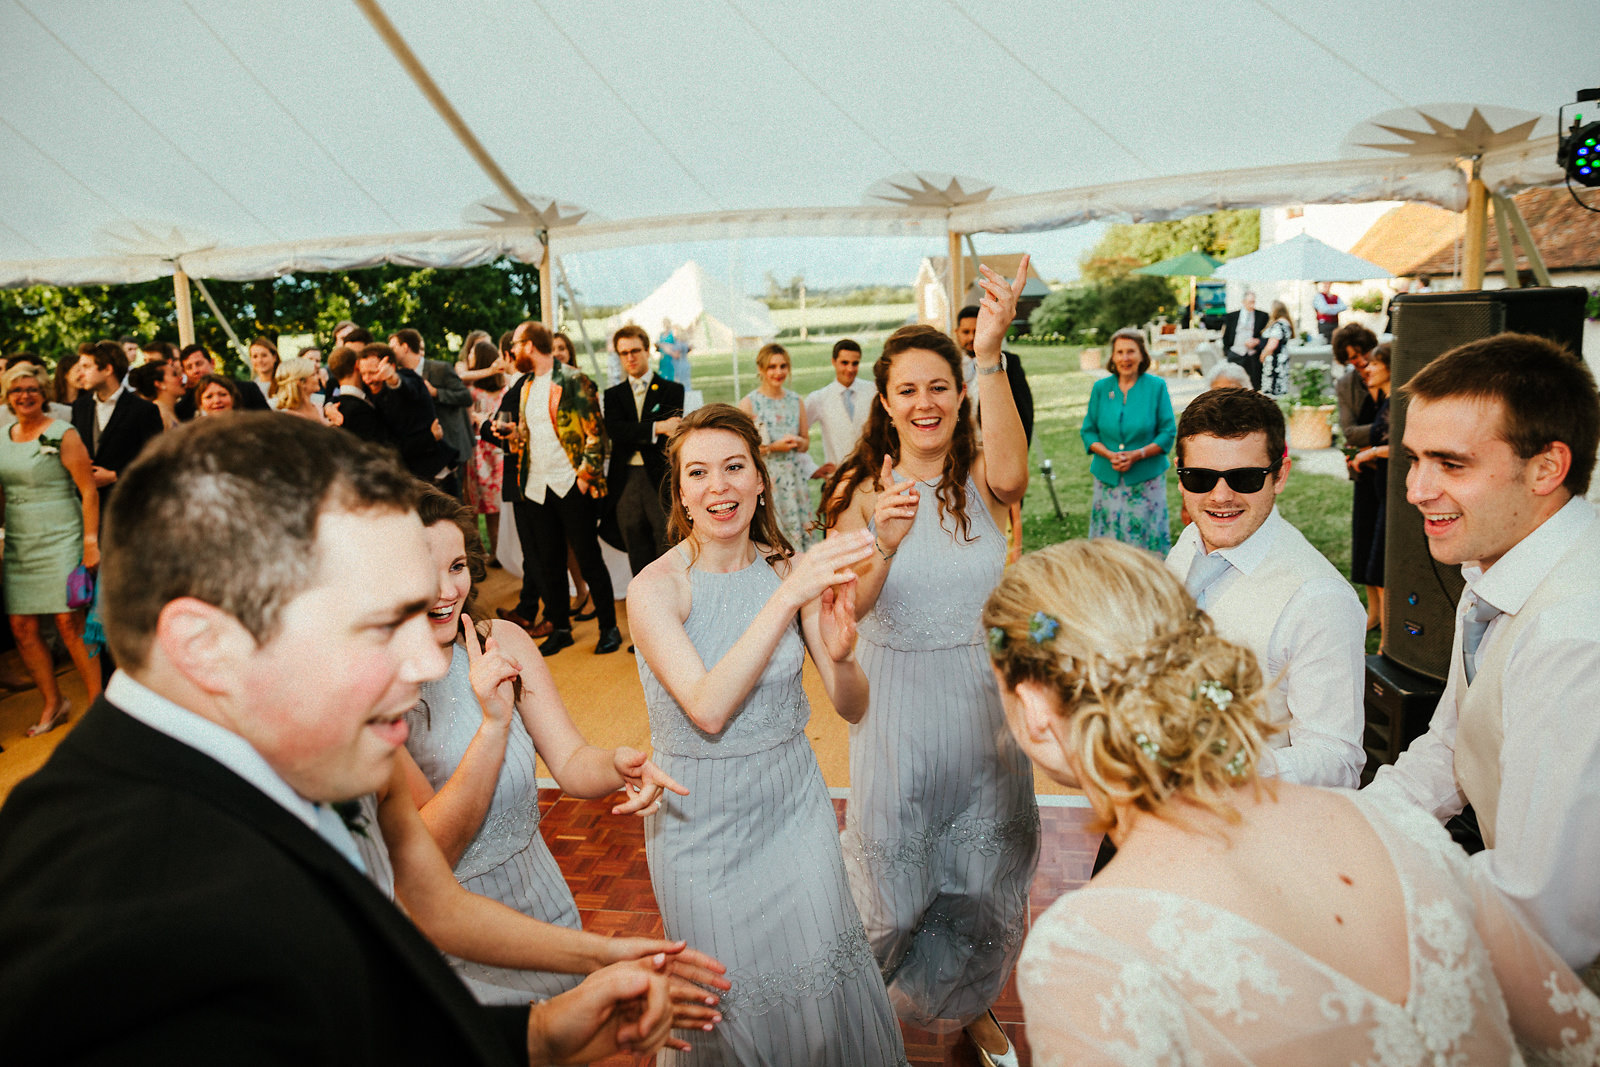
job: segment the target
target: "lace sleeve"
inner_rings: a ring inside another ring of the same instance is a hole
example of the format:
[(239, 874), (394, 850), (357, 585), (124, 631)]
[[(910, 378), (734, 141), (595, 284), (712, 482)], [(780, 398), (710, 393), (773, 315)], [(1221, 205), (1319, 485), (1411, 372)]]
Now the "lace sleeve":
[(1592, 1065), (1600, 1062), (1600, 998), (1587, 989), (1559, 955), (1529, 925), (1475, 866), (1471, 867), (1477, 929), (1489, 951), (1494, 971), (1505, 999), (1512, 1028), (1519, 1041), (1534, 1057), (1531, 1064)]

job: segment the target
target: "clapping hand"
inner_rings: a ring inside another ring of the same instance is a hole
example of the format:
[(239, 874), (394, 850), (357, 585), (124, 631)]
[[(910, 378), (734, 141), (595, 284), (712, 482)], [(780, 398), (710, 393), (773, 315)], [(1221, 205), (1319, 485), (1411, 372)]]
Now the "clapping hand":
[(860, 530), (827, 538), (820, 544), (790, 560), (790, 570), (781, 588), (788, 593), (793, 610), (797, 610), (832, 587), (855, 582), (854, 566), (870, 557), (873, 551), (873, 539), (870, 531)]
[(614, 752), (614, 767), (623, 780), (627, 799), (611, 809), (613, 814), (626, 814), (653, 815), (659, 810), (661, 793), (666, 789), (683, 796), (689, 795), (689, 790), (662, 771), (644, 752), (629, 747), (619, 747)]
[(980, 304), (974, 339), (974, 354), (979, 362), (991, 364), (999, 358), (1005, 337), (1016, 317), (1017, 305), (1028, 277), (1030, 256), (1023, 254), (1015, 281), (1010, 283), (989, 267), (980, 265), (980, 285), (985, 292)]
[(481, 643), (470, 617), (463, 614), (461, 622), (469, 665), (469, 680), (486, 719), (504, 728), (508, 727), (515, 708), (513, 680), (520, 676), (520, 667), (501, 652), (495, 639), (491, 636)]
[(881, 476), (882, 489), (877, 498), (874, 514), (877, 541), (884, 551), (892, 555), (909, 532), (916, 517), (919, 498), (916, 480), (909, 480), (899, 483), (894, 482), (892, 457), (885, 455)]
[(853, 655), (857, 634), (856, 613), (856, 576), (852, 571), (851, 580), (828, 588), (822, 593), (819, 619), (821, 638), (831, 659), (835, 662), (845, 662)]

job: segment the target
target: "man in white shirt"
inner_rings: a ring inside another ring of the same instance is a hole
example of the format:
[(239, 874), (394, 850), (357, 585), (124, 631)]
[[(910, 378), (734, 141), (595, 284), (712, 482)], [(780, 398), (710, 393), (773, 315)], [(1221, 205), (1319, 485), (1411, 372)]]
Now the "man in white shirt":
[(1590, 966), (1600, 954), (1600, 520), (1585, 498), (1600, 436), (1600, 401), (1591, 372), (1557, 344), (1529, 335), (1501, 334), (1448, 351), (1408, 380), (1403, 446), (1408, 460), (1407, 501), (1420, 509), (1430, 554), (1440, 563), (1460, 566), (1467, 583), (1458, 608), (1449, 676), (1428, 732), (1410, 745), (1394, 766), (1381, 768), (1370, 789), (1426, 808), (1446, 820), (1471, 803), (1487, 848), (1472, 860), (1576, 970)]
[(1221, 636), (1254, 650), (1266, 682), (1277, 682), (1267, 691), (1268, 716), (1285, 729), (1271, 740), (1277, 777), (1299, 784), (1356, 788), (1365, 761), (1363, 705), (1365, 614), (1352, 587), (1310, 543), (1276, 511), (1275, 500), (1287, 485), (1290, 469), (1283, 416), (1274, 400), (1254, 391), (1223, 389), (1202, 394), (1188, 405), (1178, 423), (1176, 448), (1179, 480), (1191, 524), (1181, 535), (1166, 561), (1213, 619)]
[[(0, 944), (20, 947), (0, 954), (0, 1048), (37, 1048), (46, 1033), (52, 1062), (356, 1061), (377, 1052), (392, 1064), (589, 1062), (615, 1052), (619, 1037), (651, 1052), (667, 1037), (666, 978), (639, 968), (600, 971), (576, 989), (530, 1008), (481, 1008), (415, 926), (369, 882), (351, 831), (336, 806), (389, 783), (422, 683), (444, 676), (449, 660), (427, 622), (439, 586), (415, 506), (415, 483), (395, 459), (309, 420), (244, 414), (199, 422), (158, 439), (126, 473), (112, 502), (101, 592), (107, 636), (121, 669), (41, 770), (14, 790), (0, 812)], [(81, 999), (59, 994), (81, 982), (116, 983), (139, 960), (139, 993), (109, 998), (86, 1017)], [(646, 998), (657, 1024), (627, 1023)]]
[(832, 353), (835, 380), (809, 394), (805, 400), (808, 424), (821, 429), (825, 464), (814, 473), (814, 477), (827, 478), (856, 446), (876, 395), (874, 387), (858, 378), (862, 356), (860, 344), (847, 338), (835, 342)]

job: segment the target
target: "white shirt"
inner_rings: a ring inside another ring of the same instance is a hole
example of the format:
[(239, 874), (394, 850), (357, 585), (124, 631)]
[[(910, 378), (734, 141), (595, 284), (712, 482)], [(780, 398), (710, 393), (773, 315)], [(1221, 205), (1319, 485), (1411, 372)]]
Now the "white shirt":
[(107, 399), (101, 400), (96, 396), (96, 424), (100, 432), (104, 430), (113, 412), (123, 393), (127, 391), (127, 386), (124, 381)]
[[(628, 380), (634, 403), (637, 418), (641, 420), (650, 380), (650, 375), (648, 371), (644, 377), (636, 378), (630, 377)], [(629, 466), (644, 466), (644, 461), (641, 453), (636, 449), (629, 462)]]
[[(847, 457), (859, 441), (861, 433), (876, 397), (876, 389), (859, 377), (847, 388), (836, 380), (807, 395), (805, 402), (808, 424), (820, 428), (826, 463), (836, 465)], [(848, 394), (854, 411), (853, 416), (846, 407), (844, 397)]]
[[(1292, 718), (1288, 728), (1289, 746), (1273, 750), (1277, 776), (1291, 783), (1356, 787), (1365, 762), (1363, 689), (1365, 678), (1365, 614), (1350, 584), (1330, 568), (1329, 576), (1309, 578), (1298, 588), (1281, 611), (1268, 639), (1266, 661), (1260, 664), (1264, 680), (1277, 679)], [(1208, 602), (1218, 602), (1230, 586), (1268, 560), (1280, 528), (1291, 528), (1275, 508), (1260, 528), (1238, 547), (1217, 550), (1233, 567), (1210, 587)], [(1194, 543), (1196, 558), (1204, 548), (1193, 523), (1178, 538)]]
[[(1572, 598), (1527, 625), (1506, 664), (1503, 679), (1501, 785), (1494, 829), (1495, 846), (1471, 858), (1504, 895), (1517, 902), (1528, 919), (1573, 968), (1581, 969), (1600, 956), (1600, 604)], [(1484, 571), (1470, 563), (1461, 569), (1468, 583), (1457, 608), (1454, 641), (1459, 656), (1465, 606), (1475, 593), (1505, 612), (1488, 623), (1480, 647), (1480, 659), (1558, 561), (1580, 538), (1600, 536), (1594, 505), (1576, 497)], [(1381, 792), (1385, 802), (1412, 801), (1444, 820), (1460, 812), (1466, 802), (1454, 778), (1454, 745), (1458, 720), (1458, 700), (1453, 670), (1427, 733), (1413, 741), (1394, 766), (1381, 767), (1370, 789)]]
[(1248, 341), (1256, 336), (1256, 313), (1254, 309), (1245, 309), (1241, 308), (1238, 313), (1234, 344), (1231, 351), (1241, 355), (1249, 354)]
[(1316, 314), (1327, 316), (1332, 316), (1349, 309), (1349, 305), (1339, 296), (1331, 294), (1325, 295), (1318, 291), (1313, 294), (1313, 307)]
[(526, 498), (535, 503), (544, 503), (547, 490), (558, 498), (566, 495), (576, 482), (576, 474), (567, 455), (556, 436), (549, 409), (553, 372), (533, 377), (525, 399), (524, 418), (529, 432), (528, 453), (529, 468), (524, 490)]
[(174, 703), (119, 670), (114, 673), (104, 692), (106, 700), (139, 722), (216, 761), (243, 780), (252, 785), (329, 842), (358, 868), (362, 866), (354, 839), (338, 818), (318, 817), (323, 807), (299, 795), (245, 739), (220, 725)]

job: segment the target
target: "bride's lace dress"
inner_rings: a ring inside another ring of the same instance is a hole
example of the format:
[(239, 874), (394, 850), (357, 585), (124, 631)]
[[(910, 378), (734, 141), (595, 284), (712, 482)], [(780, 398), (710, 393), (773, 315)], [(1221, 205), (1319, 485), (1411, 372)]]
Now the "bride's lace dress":
[(1541, 1063), (1583, 1065), (1600, 1064), (1600, 1000), (1574, 977), (1562, 960), (1474, 870), (1437, 821), (1418, 808), (1382, 808), (1363, 794), (1348, 794), (1383, 842), (1402, 885), (1409, 940), (1410, 988), (1403, 1005), (1376, 995), (1278, 936), (1230, 912), (1165, 891), (1088, 887), (1060, 898), (1033, 926), (1017, 969), (1035, 1065), (1110, 1063), (1159, 1067), (1305, 1063), (1393, 1067)]

